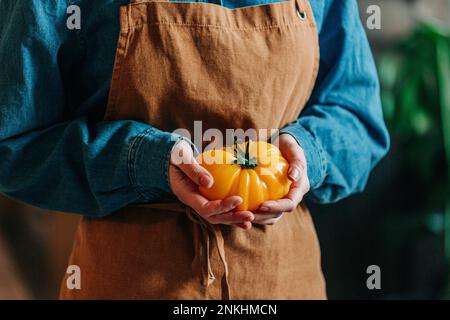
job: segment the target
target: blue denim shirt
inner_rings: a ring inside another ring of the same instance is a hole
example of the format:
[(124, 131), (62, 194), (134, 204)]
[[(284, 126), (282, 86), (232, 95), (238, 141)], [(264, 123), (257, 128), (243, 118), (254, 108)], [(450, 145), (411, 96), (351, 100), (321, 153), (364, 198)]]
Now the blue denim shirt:
[[(156, 200), (163, 192), (171, 192), (167, 175), (168, 157), (174, 143), (171, 133), (161, 131), (147, 124), (129, 120), (113, 121), (101, 121), (105, 111), (119, 29), (119, 6), (126, 4), (128, 0), (52, 0), (0, 0), (0, 192), (14, 198), (40, 207), (95, 216), (104, 216), (131, 203)], [(377, 75), (374, 62), (358, 12), (356, 0), (311, 0), (319, 32), (321, 55), (319, 76), (312, 96), (299, 119), (282, 130), (295, 137), (306, 153), (311, 190), (307, 196), (312, 200), (323, 203), (333, 202), (363, 190), (372, 169), (388, 150), (389, 140), (382, 116)], [(80, 31), (72, 31), (66, 28), (66, 10), (69, 4), (79, 4), (82, 14), (82, 27)], [(268, 0), (212, 0), (229, 8), (272, 2)]]

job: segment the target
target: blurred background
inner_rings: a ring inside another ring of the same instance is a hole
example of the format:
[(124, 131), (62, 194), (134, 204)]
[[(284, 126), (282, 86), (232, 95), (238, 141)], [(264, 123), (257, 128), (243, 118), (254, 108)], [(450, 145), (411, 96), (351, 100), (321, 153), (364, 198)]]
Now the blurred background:
[[(370, 15), (366, 10), (371, 4), (381, 7), (381, 30), (367, 30), (379, 67), (385, 116), (392, 138), (392, 150), (375, 170), (364, 193), (330, 206), (311, 206), (322, 248), (323, 265), (330, 299), (450, 299), (450, 0), (360, 0), (361, 16), (364, 23)], [(57, 299), (60, 280), (65, 270), (78, 220), (78, 216), (45, 211), (17, 203), (0, 196), (0, 299)], [(381, 290), (369, 290), (366, 285), (367, 269), (371, 265), (378, 265), (381, 271)]]

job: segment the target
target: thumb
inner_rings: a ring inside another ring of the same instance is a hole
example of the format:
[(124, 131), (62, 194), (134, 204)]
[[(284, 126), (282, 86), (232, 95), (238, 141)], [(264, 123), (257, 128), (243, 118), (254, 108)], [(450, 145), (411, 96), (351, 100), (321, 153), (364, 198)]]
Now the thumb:
[(206, 169), (201, 166), (195, 158), (191, 146), (185, 140), (181, 140), (173, 147), (171, 155), (171, 163), (177, 167), (191, 180), (198, 185), (205, 187), (211, 187), (213, 183), (213, 177)]
[(182, 172), (192, 180), (196, 184), (206, 188), (210, 188), (213, 184), (214, 180), (212, 176), (209, 172), (208, 170), (207, 170), (199, 164), (195, 158), (194, 158), (190, 164), (181, 164), (178, 166)]
[(304, 153), (302, 148), (298, 144), (295, 140), (293, 141), (289, 141), (284, 144), (282, 150), (283, 155), (289, 163), (288, 176), (292, 181), (298, 181), (306, 168), (306, 161)]
[(300, 161), (298, 160), (294, 160), (296, 161), (292, 161), (289, 163), (288, 176), (292, 181), (298, 181), (302, 175), (304, 170), (305, 170), (304, 164)]

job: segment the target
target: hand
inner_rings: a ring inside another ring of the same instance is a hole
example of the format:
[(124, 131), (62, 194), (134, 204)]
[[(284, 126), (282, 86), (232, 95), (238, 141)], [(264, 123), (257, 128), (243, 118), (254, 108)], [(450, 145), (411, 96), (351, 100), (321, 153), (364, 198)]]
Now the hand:
[(263, 203), (255, 214), (255, 218), (253, 223), (265, 225), (272, 225), (278, 222), (282, 217), (285, 212), (289, 212), (295, 209), (302, 200), (304, 196), (309, 190), (310, 186), (307, 174), (307, 169), (306, 158), (303, 150), (292, 136), (288, 134), (281, 134), (278, 138), (278, 142), (279, 148), (283, 156), (289, 162), (288, 176), (292, 183), (289, 193), (285, 198), (275, 201), (267, 201)]
[(182, 202), (192, 208), (202, 217), (211, 224), (218, 224), (235, 225), (247, 230), (251, 228), (251, 222), (254, 218), (254, 213), (247, 211), (234, 211), (243, 201), (241, 197), (237, 196), (232, 196), (222, 200), (210, 201), (201, 195), (198, 190), (198, 185), (205, 187), (211, 187), (214, 182), (212, 175), (198, 163), (194, 156), (192, 149), (188, 142), (180, 140), (174, 147), (171, 153), (171, 162), (169, 168), (169, 181), (173, 192), (178, 198)]

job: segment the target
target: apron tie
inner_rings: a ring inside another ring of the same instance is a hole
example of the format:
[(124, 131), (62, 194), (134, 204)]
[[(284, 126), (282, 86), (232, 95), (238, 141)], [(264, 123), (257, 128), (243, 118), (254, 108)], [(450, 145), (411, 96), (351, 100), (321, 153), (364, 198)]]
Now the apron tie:
[(193, 270), (200, 270), (202, 279), (202, 284), (207, 287), (213, 283), (216, 278), (211, 266), (210, 256), (211, 236), (212, 236), (217, 248), (224, 270), (224, 277), (221, 283), (224, 300), (230, 300), (231, 298), (229, 282), (229, 271), (225, 253), (225, 242), (222, 233), (218, 227), (209, 223), (200, 216), (191, 208), (179, 202), (164, 202), (162, 203), (157, 203), (137, 204), (132, 207), (140, 207), (184, 213), (193, 223), (194, 250), (195, 254), (192, 263)]
[(218, 227), (207, 222), (188, 206), (185, 207), (187, 217), (194, 223), (194, 236), (195, 256), (192, 264), (194, 269), (200, 268), (201, 269), (203, 285), (210, 286), (216, 278), (211, 268), (210, 255), (210, 232), (214, 238), (220, 258), (224, 268), (224, 278), (222, 282), (222, 289), (225, 300), (230, 300), (231, 298), (229, 282), (229, 277), (228, 266), (225, 254), (225, 242), (222, 233)]

